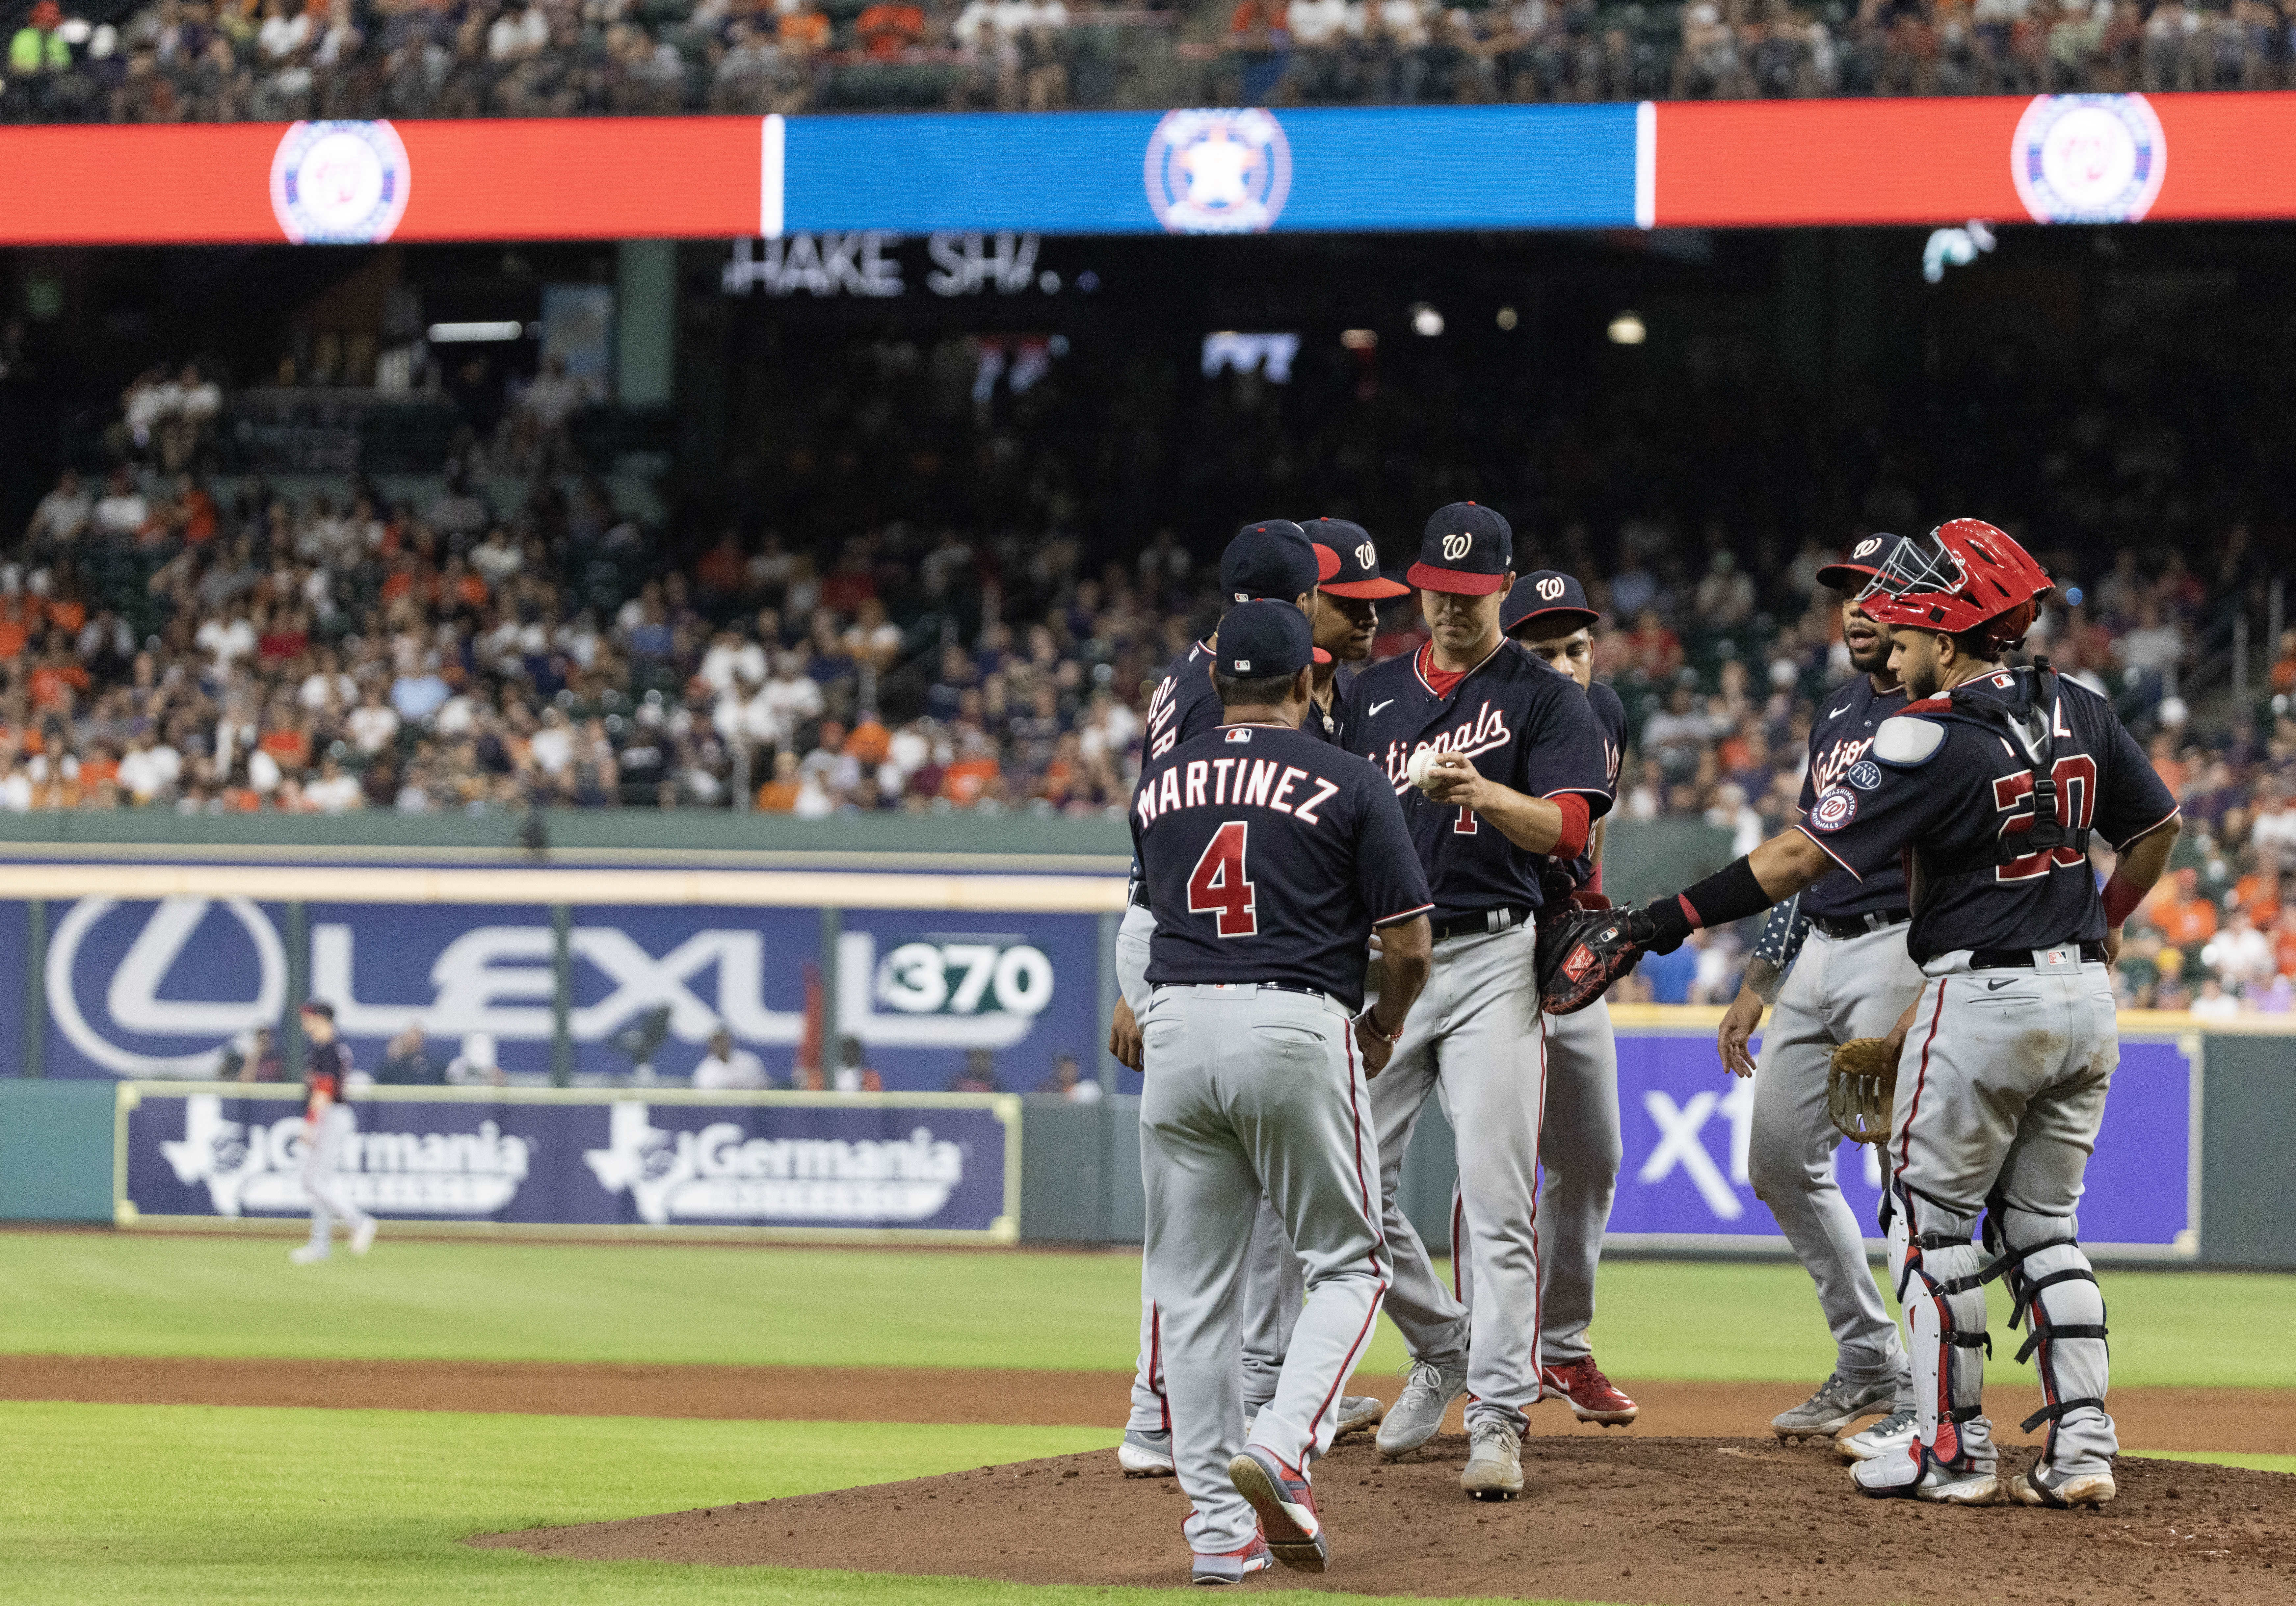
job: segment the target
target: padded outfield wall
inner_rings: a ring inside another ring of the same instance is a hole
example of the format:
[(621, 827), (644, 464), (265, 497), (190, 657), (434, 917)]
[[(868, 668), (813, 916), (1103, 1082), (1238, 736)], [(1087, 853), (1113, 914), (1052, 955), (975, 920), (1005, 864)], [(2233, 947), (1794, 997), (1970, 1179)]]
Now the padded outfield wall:
[[(302, 1211), (293, 1091), (214, 1080), (232, 1043), (314, 996), (332, 1003), (359, 1067), (376, 1067), (391, 1036), (417, 1021), (439, 1065), (475, 1033), (493, 1038), (508, 1087), (381, 1087), (362, 1101), (349, 1185), (377, 1212), (449, 1233), (791, 1237), (955, 1242), (1136, 1241), (1142, 1229), (1136, 1118), (1138, 1079), (1104, 1054), (1124, 869), (1120, 823), (1023, 817), (902, 822), (553, 815), (541, 852), (520, 844), (514, 821), (189, 822), (127, 815), (21, 818), (0, 852), (0, 1040), (15, 1075), (0, 1078), (0, 1217), (290, 1232)], [(2270, 1031), (2207, 1028), (2184, 1016), (2132, 1014), (2081, 1219), (2099, 1257), (2174, 1264), (2296, 1266), (2282, 1232), (2296, 1187), (2270, 1135), (2296, 1128), (2296, 1042)], [(1778, 1254), (1784, 1243), (1745, 1178), (1751, 1086), (1721, 1075), (1712, 1045), (1717, 1011), (1636, 1006), (1618, 1009), (1625, 1159), (1610, 1243), (1620, 1253)], [(721, 1026), (783, 1082), (809, 1041), (855, 1039), (882, 1093), (697, 1094), (685, 1083)], [(1619, 822), (1610, 858), (1654, 891), (1718, 864), (1726, 845), (1703, 828)], [(1453, 1172), (1448, 1127), (1426, 1120), (1403, 1181), (1406, 1207), (1432, 1242), (1445, 1241)], [(1837, 1161), (1844, 1192), (1869, 1223), (1879, 1198), (1870, 1151), (1845, 1144)], [(1103, 1090), (1095, 1103), (1033, 1094), (1066, 1053)], [(951, 1077), (976, 1051), (992, 1057), (1002, 1093), (950, 1094)], [(165, 841), (121, 840), (164, 825)]]

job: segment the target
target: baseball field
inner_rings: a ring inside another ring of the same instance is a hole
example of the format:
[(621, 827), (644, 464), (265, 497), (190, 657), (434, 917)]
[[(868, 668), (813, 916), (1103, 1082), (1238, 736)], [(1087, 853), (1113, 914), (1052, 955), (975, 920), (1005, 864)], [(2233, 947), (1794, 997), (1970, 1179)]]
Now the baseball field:
[[(12, 1602), (1126, 1602), (1185, 1582), (1180, 1496), (1168, 1480), (1121, 1480), (1112, 1467), (1136, 1322), (1137, 1258), (1119, 1253), (539, 1245), (384, 1239), (370, 1257), (291, 1267), (285, 1239), (85, 1232), (0, 1233), (0, 1597)], [(1383, 1595), (1663, 1602), (1770, 1599), (1924, 1602), (1969, 1598), (1930, 1559), (1994, 1523), (2024, 1561), (1985, 1599), (2296, 1601), (2296, 1277), (2106, 1270), (2124, 1496), (2098, 1514), (1950, 1510), (1858, 1500), (1824, 1446), (1776, 1446), (1766, 1422), (1823, 1377), (1832, 1348), (1798, 1266), (1617, 1261), (1604, 1266), (1595, 1348), (1607, 1372), (1644, 1404), (1636, 1427), (1607, 1434), (1543, 1405), (1526, 1454), (1526, 1497), (1493, 1507), (1458, 1495), (1456, 1443), (1390, 1467), (1348, 1446), (1318, 1472), (1335, 1554), (1324, 1577), (1266, 1573), (1244, 1586)], [(2014, 1427), (2036, 1397), (1997, 1298), (1988, 1403), (2012, 1460), (2035, 1442)], [(1384, 1327), (1358, 1387), (1392, 1398), (1403, 1350)], [(2078, 1591), (2050, 1562), (2087, 1569)]]

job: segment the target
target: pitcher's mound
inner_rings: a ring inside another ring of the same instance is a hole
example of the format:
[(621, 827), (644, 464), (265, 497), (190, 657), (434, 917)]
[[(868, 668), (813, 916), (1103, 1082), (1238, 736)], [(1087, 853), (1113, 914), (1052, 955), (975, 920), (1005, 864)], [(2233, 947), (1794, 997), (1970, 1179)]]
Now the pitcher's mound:
[[(1365, 1438), (1343, 1444), (1316, 1470), (1315, 1484), (1331, 1536), (1331, 1570), (1316, 1577), (1277, 1569), (1248, 1580), (1246, 1589), (1318, 1588), (1410, 1596), (1523, 1596), (1681, 1606), (1718, 1602), (2066, 1602), (2072, 1606), (2210, 1599), (2228, 1606), (2296, 1602), (2296, 1477), (2204, 1465), (2123, 1457), (2118, 1500), (2096, 1512), (1939, 1507), (1859, 1496), (1829, 1449), (1768, 1441), (1618, 1437), (1611, 1439), (1533, 1438), (1525, 1448), (1525, 1495), (1506, 1504), (1472, 1502), (1457, 1487), (1466, 1443), (1449, 1436), (1401, 1463), (1385, 1463)], [(1188, 1559), (1179, 1528), (1188, 1504), (1172, 1479), (1126, 1479), (1107, 1451), (832, 1493), (619, 1521), (483, 1536), (472, 1543), (555, 1557), (811, 1568), (1092, 1586), (1185, 1586)], [(2003, 1471), (2030, 1457), (2009, 1451)]]

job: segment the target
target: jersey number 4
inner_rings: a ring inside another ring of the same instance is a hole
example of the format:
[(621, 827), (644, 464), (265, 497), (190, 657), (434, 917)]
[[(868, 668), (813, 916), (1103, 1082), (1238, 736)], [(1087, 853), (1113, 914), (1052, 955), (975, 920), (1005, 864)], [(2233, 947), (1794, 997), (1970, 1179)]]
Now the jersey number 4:
[(1187, 881), (1189, 913), (1218, 915), (1217, 934), (1223, 938), (1250, 937), (1257, 933), (1256, 889), (1246, 870), (1248, 824), (1243, 822), (1231, 822), (1222, 824), (1201, 854)]
[[(2052, 770), (2059, 823), (2070, 830), (2091, 827), (2095, 806), (2096, 767), (2093, 758), (2081, 753), (2057, 759)], [(2013, 846), (2013, 838), (2030, 829), (2033, 815), (2034, 779), (2029, 770), (1995, 779), (1993, 789), (1997, 809), (2006, 815), (1998, 832), (2005, 842)], [(2047, 874), (2053, 868), (2085, 866), (2087, 856), (2068, 845), (1996, 865), (1996, 881), (2004, 882), (2034, 879)]]

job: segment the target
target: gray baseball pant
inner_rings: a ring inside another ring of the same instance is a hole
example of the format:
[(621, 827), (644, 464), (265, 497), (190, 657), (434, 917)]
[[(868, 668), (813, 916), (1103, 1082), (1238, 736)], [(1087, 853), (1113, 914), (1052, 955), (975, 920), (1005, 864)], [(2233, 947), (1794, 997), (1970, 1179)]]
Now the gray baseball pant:
[[(1246, 1411), (1256, 1410), (1272, 1397), (1304, 1296), (1303, 1270), (1273, 1205), (1264, 1199), (1250, 1226), (1242, 1337)], [(1140, 1337), (1127, 1426), (1131, 1431), (1155, 1432), (1169, 1430), (1162, 1363), (1163, 1345), (1144, 1257)], [(1128, 906), (1116, 939), (1116, 969), (1119, 989), (1137, 1021), (1144, 1025), (1152, 996), (1145, 979), (1154, 927), (1153, 914), (1137, 905)]]
[(316, 1133), (306, 1137), (299, 1176), (311, 1210), (310, 1244), (322, 1250), (329, 1247), (333, 1219), (340, 1218), (348, 1228), (355, 1230), (369, 1218), (341, 1190), (340, 1171), (343, 1153), (356, 1135), (357, 1127), (354, 1112), (342, 1102), (331, 1103), (323, 1113)]
[(1891, 1374), (1898, 1380), (1899, 1405), (1913, 1404), (1906, 1352), (1868, 1265), (1861, 1225), (1841, 1193), (1833, 1169), (1842, 1138), (1827, 1112), (1826, 1085), (1833, 1048), (1855, 1037), (1884, 1037), (1921, 990), (1923, 979), (1906, 951), (1906, 925), (1900, 924), (1845, 940), (1810, 931), (1764, 1028), (1756, 1076), (1748, 1159), (1748, 1178), (1816, 1283), (1820, 1305), (1838, 1349), (1837, 1367), (1846, 1377), (1864, 1381)]
[(1891, 1219), (1892, 1263), (1902, 1269), (1922, 1441), (1948, 1459), (1957, 1447), (1983, 1456), (1990, 1443), (1990, 1422), (1980, 1413), (1962, 1423), (1949, 1418), (1980, 1406), (1984, 1365), (1976, 1346), (1987, 1323), (1982, 1291), (1946, 1291), (2005, 1249), (2022, 1257), (2008, 1274), (2009, 1292), (2027, 1316), (2046, 1403), (2066, 1409), (2053, 1421), (2044, 1455), (2060, 1471), (2076, 1475), (2107, 1471), (2119, 1446), (2103, 1403), (2110, 1380), (2103, 1302), (2087, 1258), (2077, 1243), (2077, 1209), (2120, 1051), (2109, 968), (2080, 960), (2075, 946), (2034, 951), (2035, 968), (1969, 971), (1967, 950), (1934, 958), (1899, 1064), (1890, 1146), (1900, 1200), (1920, 1215), (1912, 1230), (1961, 1239), (1985, 1212), (1986, 1250), (1957, 1242), (1914, 1251), (1904, 1207)]
[[(1386, 1307), (1415, 1358), (1449, 1367), (1466, 1363), (1472, 1421), (1497, 1417), (1521, 1432), (1540, 1395), (1538, 1356), (1541, 1310), (1537, 1168), (1544, 1099), (1546, 1031), (1535, 986), (1533, 929), (1527, 923), (1506, 931), (1453, 938), (1435, 944), (1430, 980), (1411, 1012), (1389, 1067), (1371, 1085), (1371, 1106), (1378, 1128), (1384, 1233), (1396, 1269)], [(1414, 1127), (1431, 1094), (1438, 1098), (1456, 1137), (1460, 1193), (1454, 1213), (1455, 1258), (1466, 1262), (1486, 1318), (1471, 1323), (1465, 1304), (1436, 1275), (1425, 1247), (1395, 1200), (1397, 1179)]]
[(1362, 1077), (1346, 1012), (1334, 1000), (1247, 985), (1159, 987), (1144, 1024), (1147, 1074), (1142, 1101), (1142, 1166), (1146, 1200), (1145, 1260), (1157, 1299), (1177, 1476), (1193, 1507), (1184, 1528), (1196, 1553), (1230, 1552), (1251, 1541), (1258, 1520), (1230, 1481), (1228, 1463), (1245, 1444), (1243, 1382), (1237, 1367), (1248, 1227), (1262, 1197), (1271, 1199), (1305, 1265), (1306, 1296), (1272, 1399), (1259, 1411), (1248, 1439), (1301, 1470), (1331, 1446), (1342, 1389), (1369, 1343), (1389, 1277), (1377, 1224), (1375, 1163)]

